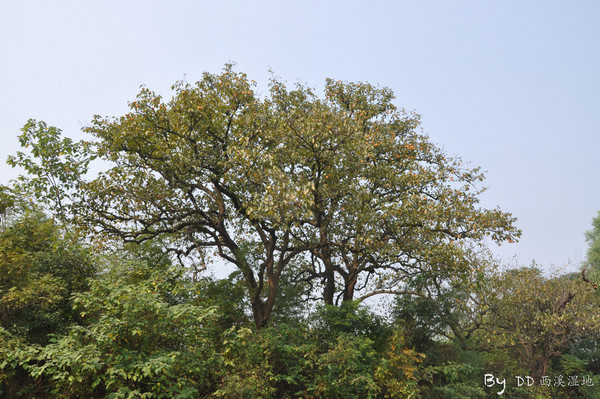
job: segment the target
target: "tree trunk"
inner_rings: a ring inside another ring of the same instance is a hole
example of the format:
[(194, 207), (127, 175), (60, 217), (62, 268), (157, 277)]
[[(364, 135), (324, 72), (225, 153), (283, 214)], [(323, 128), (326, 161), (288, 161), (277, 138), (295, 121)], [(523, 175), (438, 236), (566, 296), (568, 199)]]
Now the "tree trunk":
[(334, 305), (335, 283), (335, 276), (334, 272), (332, 268), (326, 268), (325, 273), (325, 280), (326, 278), (323, 294), (324, 303), (327, 305)]
[(253, 313), (254, 322), (257, 329), (260, 329), (266, 326), (270, 312), (270, 311), (260, 298), (251, 300), (252, 311)]
[(257, 328), (257, 330), (266, 326), (275, 304), (278, 291), (279, 273), (275, 273), (270, 269), (267, 273), (268, 290), (266, 302), (261, 297), (261, 291), (257, 288), (251, 295), (251, 302), (254, 321)]
[(537, 354), (535, 352), (535, 348), (532, 348), (532, 352), (530, 361), (530, 365), (531, 375), (535, 382), (538, 384), (542, 377), (546, 375), (552, 353), (551, 346), (547, 339), (543, 346), (541, 353)]
[(357, 278), (356, 273), (352, 272), (350, 273), (349, 273), (345, 283), (343, 298), (343, 302), (345, 302), (352, 301), (354, 296), (355, 286), (356, 288)]
[(328, 246), (324, 246), (324, 247), (320, 253), (320, 257), (323, 262), (324, 268), (325, 268), (324, 272), (325, 284), (323, 294), (324, 303), (327, 305), (334, 305), (335, 285), (335, 275), (333, 263), (331, 256), (331, 251)]

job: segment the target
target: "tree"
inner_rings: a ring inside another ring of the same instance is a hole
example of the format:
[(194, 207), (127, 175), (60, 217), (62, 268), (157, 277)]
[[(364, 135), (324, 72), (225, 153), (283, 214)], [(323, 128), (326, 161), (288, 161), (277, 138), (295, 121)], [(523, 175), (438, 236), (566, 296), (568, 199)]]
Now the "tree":
[[(282, 273), (297, 269), (302, 280), (321, 291), (326, 304), (355, 300), (355, 292), (361, 292), (360, 300), (381, 293), (406, 292), (406, 285), (417, 280), (427, 283), (467, 271), (464, 244), (490, 238), (498, 242), (514, 240), (520, 235), (510, 214), (478, 207), (479, 184), (484, 178), (478, 169), (468, 170), (458, 159), (448, 157), (418, 132), (419, 118), (395, 108), (391, 91), (366, 84), (326, 81), (326, 98), (320, 98), (309, 88), (299, 85), (292, 91), (273, 78), (269, 95), (262, 99), (255, 95), (252, 82), (228, 65), (220, 75), (205, 74), (196, 85), (180, 82), (173, 85), (174, 95), (167, 103), (149, 89), (143, 89), (128, 114), (117, 118), (95, 118), (91, 126), (83, 130), (95, 137), (95, 153), (87, 143), (77, 144), (88, 157), (83, 159), (41, 163), (41, 169), (27, 169), (41, 180), (53, 175), (66, 180), (63, 188), (73, 202), (62, 206), (73, 219), (103, 235), (138, 242), (155, 239), (167, 240), (175, 255), (205, 260), (213, 253), (236, 266), (243, 275), (256, 327), (265, 326), (275, 305)], [(84, 171), (93, 155), (113, 165), (93, 180), (74, 179), (64, 169)], [(31, 125), (39, 130), (25, 132), (21, 141), (39, 153), (45, 125)], [(28, 157), (13, 158), (14, 165), (31, 165)], [(62, 143), (56, 136), (51, 143)]]
[(82, 319), (72, 308), (72, 295), (87, 288), (89, 279), (94, 275), (96, 270), (94, 259), (86, 248), (74, 238), (66, 233), (62, 226), (33, 207), (23, 208), (19, 198), (4, 192), (0, 198), (4, 219), (0, 231), (0, 397), (27, 397), (27, 392), (35, 396), (40, 384), (28, 375), (26, 367), (15, 359), (15, 354), (20, 353), (26, 358), (32, 356), (35, 348), (48, 343), (52, 337), (63, 333)]
[(593, 219), (592, 224), (592, 229), (586, 232), (585, 237), (589, 245), (586, 262), (586, 269), (589, 268), (592, 278), (598, 282), (600, 275), (600, 211), (599, 214)]
[(11, 390), (20, 389), (17, 381), (7, 384), (8, 397), (62, 398), (84, 397), (89, 398), (122, 397), (192, 398), (203, 397), (214, 389), (215, 381), (214, 375), (219, 363), (211, 340), (215, 308), (172, 302), (173, 295), (189, 293), (191, 287), (182, 270), (175, 267), (161, 270), (139, 261), (128, 261), (125, 256), (107, 272), (93, 280), (88, 291), (73, 295), (74, 308), (81, 317), (81, 323), (71, 326), (64, 334), (55, 336), (46, 346), (15, 346), (7, 355), (0, 369), (10, 370), (12, 364), (22, 368), (35, 382), (36, 389), (28, 395), (11, 395)]
[(15, 198), (10, 189), (6, 186), (0, 185), (0, 221), (3, 227), (5, 227), (10, 211), (15, 205)]
[(538, 382), (542, 376), (546, 375), (551, 360), (564, 353), (575, 340), (594, 332), (600, 327), (600, 303), (593, 287), (578, 275), (569, 275), (545, 277), (539, 269), (535, 267), (509, 270), (491, 277), (489, 291), (480, 297), (478, 310), (484, 317), (475, 336), (479, 350), (500, 350), (509, 351), (513, 359), (518, 359), (519, 366)]
[(95, 272), (95, 266), (89, 253), (81, 244), (64, 233), (60, 226), (40, 212), (30, 211), (21, 214), (0, 231), (0, 326), (15, 335), (23, 337), (29, 342), (44, 343), (48, 341), (49, 336), (62, 331), (77, 319), (71, 308), (70, 298), (73, 293), (87, 289), (88, 280)]

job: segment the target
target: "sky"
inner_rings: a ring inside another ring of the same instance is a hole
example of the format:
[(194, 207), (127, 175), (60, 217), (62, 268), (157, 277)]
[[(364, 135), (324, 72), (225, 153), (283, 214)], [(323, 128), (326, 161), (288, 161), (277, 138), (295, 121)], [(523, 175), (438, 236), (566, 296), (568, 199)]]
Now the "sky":
[(5, 158), (19, 150), (17, 135), (30, 117), (60, 128), (67, 137), (85, 138), (80, 129), (90, 123), (94, 115), (119, 116), (128, 111), (127, 103), (134, 100), (142, 85), (168, 98), (172, 84), (183, 79), (195, 83), (204, 72), (219, 73), (227, 62), (235, 62), (236, 68), (258, 82), (258, 89), (265, 93), (271, 72), (291, 84), (300, 81), (319, 90), (326, 78), (367, 82), (393, 89), (397, 106), (421, 115), (423, 128), (433, 142), (450, 154), (486, 171), (486, 191), (481, 197), (482, 206), (513, 213), (523, 234), (518, 243), (491, 248), (504, 263), (527, 265), (534, 261), (546, 269), (577, 270), (585, 258), (587, 247), (584, 237), (600, 207), (600, 1), (511, 0), (467, 1), (453, 0), (367, 1), (250, 1), (60, 0), (54, 1), (0, 0), (0, 184), (6, 184), (19, 173), (5, 164)]

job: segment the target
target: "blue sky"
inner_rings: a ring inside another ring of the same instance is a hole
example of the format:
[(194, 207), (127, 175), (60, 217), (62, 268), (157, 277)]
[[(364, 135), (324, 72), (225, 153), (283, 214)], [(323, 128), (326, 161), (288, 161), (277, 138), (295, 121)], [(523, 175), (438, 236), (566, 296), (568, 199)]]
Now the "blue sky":
[[(80, 128), (90, 122), (94, 115), (122, 115), (142, 84), (168, 97), (171, 84), (178, 80), (198, 81), (203, 71), (218, 73), (226, 62), (233, 62), (265, 91), (270, 71), (291, 83), (299, 80), (319, 89), (326, 78), (368, 82), (389, 87), (396, 93), (396, 105), (421, 114), (424, 129), (432, 141), (450, 153), (486, 170), (488, 191), (481, 198), (485, 207), (498, 206), (516, 216), (523, 235), (520, 242), (493, 249), (502, 260), (517, 256), (521, 265), (535, 260), (546, 268), (566, 267), (574, 271), (584, 258), (587, 247), (583, 235), (600, 209), (600, 9), (599, 1), (453, 1), (167, 1), (56, 1), (0, 0), (0, 159), (18, 150), (17, 136), (28, 118), (37, 118), (62, 129), (67, 136), (81, 138)], [(17, 175), (3, 161), (0, 165), (1, 185)]]

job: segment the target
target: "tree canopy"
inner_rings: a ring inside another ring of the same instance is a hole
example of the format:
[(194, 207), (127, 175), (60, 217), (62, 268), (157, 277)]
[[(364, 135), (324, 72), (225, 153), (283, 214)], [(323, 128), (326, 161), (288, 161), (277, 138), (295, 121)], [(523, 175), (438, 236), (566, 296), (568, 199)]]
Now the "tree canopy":
[[(496, 209), (482, 209), (478, 204), (483, 175), (478, 168), (469, 169), (457, 158), (449, 157), (419, 131), (419, 116), (396, 108), (391, 90), (366, 84), (326, 80), (324, 99), (316, 95), (313, 89), (299, 84), (292, 90), (273, 78), (268, 95), (261, 97), (254, 92), (254, 83), (228, 65), (220, 75), (206, 73), (195, 85), (178, 81), (168, 102), (144, 87), (126, 115), (112, 118), (98, 117), (84, 131), (96, 138), (91, 143), (60, 140), (56, 129), (30, 121), (20, 139), (41, 162), (37, 163), (21, 152), (11, 162), (25, 167), (35, 178), (29, 182), (36, 187), (55, 187), (60, 180), (64, 186), (47, 193), (61, 210), (67, 209), (74, 220), (104, 236), (139, 242), (160, 238), (170, 243), (170, 250), (182, 257), (205, 260), (214, 254), (237, 267), (244, 276), (256, 325), (264, 326), (274, 306), (282, 271), (290, 269), (328, 304), (365, 298), (382, 293), (402, 293), (417, 280), (422, 283), (420, 289), (454, 274), (468, 271), (464, 245), (490, 238), (498, 243), (515, 240), (520, 234), (511, 215)], [(90, 158), (98, 157), (112, 166), (89, 181), (83, 176)]]

